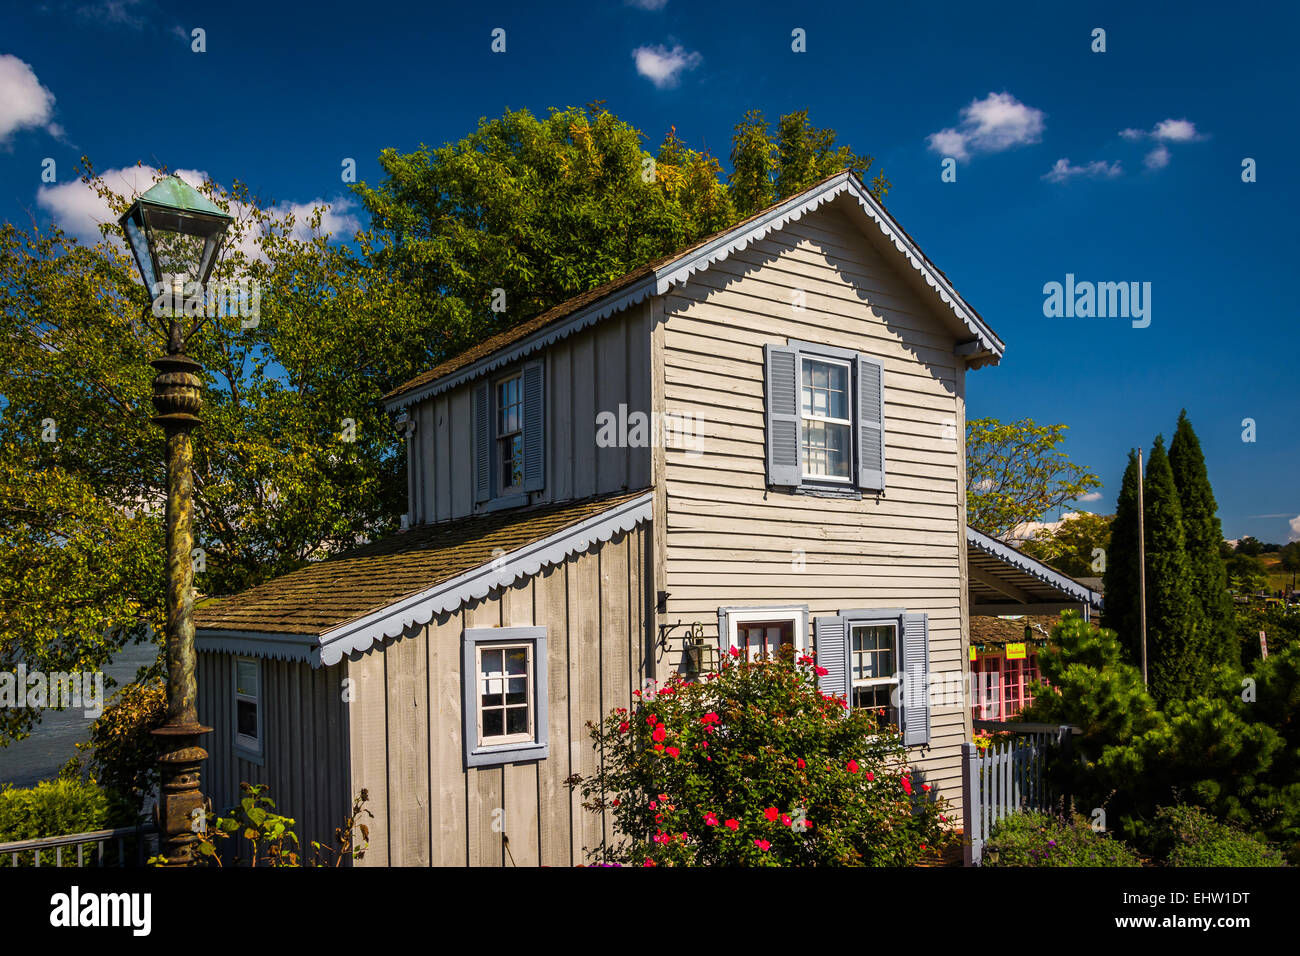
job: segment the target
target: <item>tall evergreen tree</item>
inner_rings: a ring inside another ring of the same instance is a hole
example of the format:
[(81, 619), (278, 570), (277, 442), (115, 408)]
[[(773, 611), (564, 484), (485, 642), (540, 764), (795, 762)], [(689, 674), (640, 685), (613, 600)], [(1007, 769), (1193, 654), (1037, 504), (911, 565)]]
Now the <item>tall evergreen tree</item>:
[(1140, 669), (1140, 614), (1139, 610), (1138, 535), (1139, 518), (1138, 495), (1139, 467), (1136, 452), (1131, 449), (1117, 501), (1116, 513), (1111, 523), (1109, 547), (1106, 552), (1106, 562), (1103, 579), (1105, 601), (1102, 620), (1105, 627), (1116, 632), (1132, 663)]
[(1198, 641), (1179, 497), (1162, 436), (1158, 436), (1152, 448), (1144, 486), (1148, 652), (1150, 689), (1157, 701), (1163, 706), (1174, 700), (1187, 700), (1208, 689), (1210, 674), (1198, 652)]
[(1210, 667), (1225, 664), (1240, 665), (1240, 648), (1235, 634), (1233, 609), (1227, 589), (1226, 568), (1219, 551), (1223, 540), (1216, 504), (1200, 444), (1184, 409), (1180, 414), (1175, 435), (1169, 448), (1169, 461), (1179, 496), (1193, 603), (1200, 640), (1199, 653)]

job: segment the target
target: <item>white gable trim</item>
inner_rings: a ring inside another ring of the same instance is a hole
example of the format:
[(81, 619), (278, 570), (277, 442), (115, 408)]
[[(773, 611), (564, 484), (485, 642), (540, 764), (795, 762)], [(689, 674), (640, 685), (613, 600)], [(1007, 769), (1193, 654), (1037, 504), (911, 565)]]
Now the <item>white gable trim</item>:
[(975, 366), (999, 360), (1006, 346), (978, 316), (869, 191), (852, 174), (845, 172), (776, 206), (760, 216), (665, 264), (645, 279), (591, 303), (560, 324), (539, 331), (453, 373), (392, 399), (384, 405), (390, 412), (439, 394), (549, 345), (641, 301), (652, 295), (662, 295), (700, 271), (795, 221), (844, 193), (854, 196), (860, 208), (975, 338), (964, 352)]
[(1058, 590), (1065, 600), (1100, 608), (1105, 604), (1103, 595), (1025, 553), (986, 534), (968, 526), (966, 530), (967, 547), (973, 547), (1000, 560), (1010, 566)]
[(648, 492), (458, 576), (417, 593), (318, 636), (306, 636), (203, 629), (195, 636), (198, 650), (226, 651), (307, 661), (314, 667), (334, 665), (351, 653), (363, 651), (383, 639), (396, 637), (412, 625), (425, 625), (437, 615), (456, 610), (465, 603), (485, 597), (494, 589), (506, 587), (588, 549), (593, 543), (606, 541), (652, 518), (653, 491)]

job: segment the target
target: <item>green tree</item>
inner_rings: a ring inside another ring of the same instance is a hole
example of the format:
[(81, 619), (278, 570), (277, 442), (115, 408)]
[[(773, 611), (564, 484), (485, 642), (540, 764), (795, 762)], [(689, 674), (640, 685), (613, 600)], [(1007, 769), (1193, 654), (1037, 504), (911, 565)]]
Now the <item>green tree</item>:
[[(19, 661), (46, 672), (99, 670), (127, 642), (153, 639), (162, 632), (164, 458), (162, 431), (150, 423), (151, 360), (163, 351), (158, 333), (142, 315), (148, 299), (131, 262), (114, 243), (81, 243), (58, 230), (22, 230), (6, 223), (0, 230), (0, 667), (11, 671)], [(356, 252), (329, 242), (315, 221), (300, 224), (255, 201), (241, 184), (226, 192), (208, 185), (209, 198), (238, 216), (213, 278), (260, 284), (260, 317), (224, 315), (209, 319), (189, 350), (205, 367), (203, 424), (195, 440), (196, 586), (205, 595), (234, 592), (393, 527), (404, 500), (404, 482), (388, 421), (378, 401), (386, 388), (427, 366), (433, 331), (406, 289), (366, 262), (364, 235)], [(27, 732), (41, 713), (32, 707), (1, 709), (0, 744)], [(100, 193), (114, 219), (131, 197), (114, 195), (89, 171), (85, 181)]]
[(1068, 515), (1053, 528), (1043, 531), (1021, 545), (1024, 552), (1067, 574), (1077, 577), (1089, 577), (1102, 575), (1107, 567), (1105, 557), (1109, 545), (1112, 516), (1098, 515), (1086, 512), (1075, 512)]
[(1296, 576), (1300, 571), (1300, 542), (1291, 542), (1281, 549), (1279, 565), (1284, 572), (1289, 572), (1292, 576), (1290, 591), (1294, 591), (1296, 586)]
[(1254, 557), (1257, 557), (1265, 551), (1265, 545), (1252, 536), (1247, 535), (1238, 540), (1235, 550), (1238, 553)]
[(1192, 609), (1191, 587), (1178, 494), (1162, 437), (1158, 436), (1152, 447), (1144, 486), (1147, 607), (1147, 632), (1150, 681), (1153, 695), (1161, 703), (1192, 698), (1206, 688), (1211, 667), (1201, 654), (1200, 630), (1203, 623)]
[(1083, 467), (1073, 464), (1058, 446), (1064, 441), (1066, 426), (1062, 424), (1041, 426), (1030, 419), (1005, 424), (992, 417), (970, 420), (967, 425), (967, 515), (970, 526), (995, 537), (1005, 538), (1020, 525), (1041, 521), (1052, 511), (1072, 503), (1091, 490), (1100, 486), (1100, 479)]
[(1233, 612), (1224, 562), (1218, 552), (1223, 539), (1216, 503), (1199, 441), (1187, 416), (1186, 410), (1182, 409), (1169, 450), (1169, 462), (1179, 497), (1194, 614), (1200, 627), (1200, 655), (1209, 666), (1240, 663), (1234, 631)]
[(1117, 634), (1130, 662), (1140, 667), (1141, 605), (1139, 583), (1139, 464), (1137, 452), (1130, 450), (1117, 501), (1116, 513), (1111, 523), (1111, 534), (1106, 567), (1103, 577), (1105, 602), (1101, 622)]
[(1265, 588), (1267, 581), (1266, 567), (1260, 558), (1246, 553), (1236, 553), (1226, 561), (1225, 570), (1228, 584), (1237, 592), (1243, 594), (1254, 594)]

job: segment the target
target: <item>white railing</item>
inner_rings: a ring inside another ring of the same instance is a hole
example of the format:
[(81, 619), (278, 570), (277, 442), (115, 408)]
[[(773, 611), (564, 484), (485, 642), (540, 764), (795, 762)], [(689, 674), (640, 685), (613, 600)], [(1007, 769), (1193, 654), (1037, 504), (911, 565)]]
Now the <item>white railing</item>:
[(156, 827), (151, 823), (135, 826), (63, 835), (0, 844), (0, 867), (48, 866), (111, 866), (116, 867), (143, 866), (156, 849)]

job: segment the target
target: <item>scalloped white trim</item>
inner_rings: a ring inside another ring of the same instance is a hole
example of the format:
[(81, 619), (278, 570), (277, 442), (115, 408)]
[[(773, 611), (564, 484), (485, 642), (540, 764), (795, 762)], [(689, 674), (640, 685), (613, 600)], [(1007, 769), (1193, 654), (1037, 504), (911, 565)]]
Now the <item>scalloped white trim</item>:
[(387, 410), (394, 411), (450, 389), (539, 350), (651, 296), (663, 294), (703, 270), (794, 222), (844, 193), (853, 194), (863, 212), (978, 341), (983, 353), (969, 358), (974, 367), (1000, 359), (1006, 347), (908, 237), (896, 221), (852, 175), (846, 172), (834, 177), (813, 192), (801, 194), (777, 206), (753, 222), (733, 230), (661, 267), (645, 280), (589, 305), (560, 326), (540, 332), (464, 368), (386, 403)]
[(1035, 578), (1059, 590), (1080, 602), (1101, 608), (1104, 596), (1032, 557), (994, 538), (968, 526), (966, 532), (968, 546), (974, 547)]

